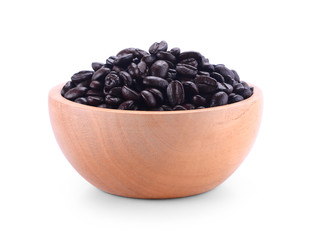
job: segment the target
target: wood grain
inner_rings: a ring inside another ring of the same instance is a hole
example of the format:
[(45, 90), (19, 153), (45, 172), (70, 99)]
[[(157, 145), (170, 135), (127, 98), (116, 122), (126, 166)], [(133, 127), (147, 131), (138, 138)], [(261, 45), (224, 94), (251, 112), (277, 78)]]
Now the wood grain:
[(109, 193), (126, 197), (141, 198), (173, 198), (193, 195), (208, 191), (219, 185), (233, 173), (245, 158), (253, 144), (259, 129), (262, 113), (262, 94), (259, 88), (255, 86), (254, 93), (250, 98), (238, 103), (213, 108), (187, 111), (161, 112), (132, 111), (97, 108), (75, 103), (65, 99), (59, 94), (63, 83), (51, 89), (49, 93), (49, 110), (51, 123), (56, 139), (65, 156), (76, 170), (89, 182), (100, 189)]

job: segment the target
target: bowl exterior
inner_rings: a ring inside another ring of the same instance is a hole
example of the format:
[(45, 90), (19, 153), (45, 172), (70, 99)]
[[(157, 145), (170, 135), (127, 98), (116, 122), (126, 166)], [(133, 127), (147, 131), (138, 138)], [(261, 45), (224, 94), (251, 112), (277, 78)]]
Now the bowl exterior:
[(89, 182), (98, 188), (109, 193), (126, 197), (141, 198), (171, 198), (189, 196), (208, 191), (219, 185), (233, 173), (245, 158), (253, 144), (258, 132), (262, 113), (262, 93), (256, 86), (254, 95), (244, 101), (238, 103), (210, 109), (170, 112), (151, 112), (102, 109), (78, 104), (64, 99), (60, 94), (61, 84), (51, 90), (49, 94), (49, 106), (50, 118), (55, 137), (61, 149), (68, 160), (77, 171)]

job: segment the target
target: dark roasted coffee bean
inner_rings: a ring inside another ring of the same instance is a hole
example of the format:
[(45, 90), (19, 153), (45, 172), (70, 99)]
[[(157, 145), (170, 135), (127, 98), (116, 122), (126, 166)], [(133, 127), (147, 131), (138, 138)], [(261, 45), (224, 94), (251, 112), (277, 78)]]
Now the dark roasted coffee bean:
[(95, 89), (102, 89), (103, 88), (103, 84), (99, 81), (91, 81), (90, 85), (89, 86), (90, 88)]
[(169, 67), (166, 61), (160, 60), (158, 60), (151, 65), (149, 73), (150, 73), (150, 75), (159, 77), (164, 78), (166, 77), (169, 70)]
[(138, 78), (143, 78), (147, 75), (148, 69), (148, 68), (145, 62), (141, 61), (136, 65), (135, 74), (135, 76)]
[(139, 93), (138, 93), (135, 91), (126, 86), (123, 86), (121, 90), (123, 98), (127, 100), (131, 100), (138, 101), (140, 96)]
[(200, 95), (195, 95), (192, 99), (192, 103), (196, 105), (197, 106), (205, 106), (207, 101), (206, 100), (205, 98)]
[(91, 82), (91, 80), (87, 80), (85, 81), (84, 81), (80, 83), (76, 84), (76, 87), (87, 87), (88, 88)]
[(230, 75), (226, 75), (225, 77), (224, 75), (224, 81), (229, 84), (233, 86), (239, 82), (236, 82), (235, 79), (234, 81)]
[(101, 104), (96, 107), (104, 108), (108, 108), (108, 105), (104, 103)]
[(187, 110), (184, 106), (180, 105), (176, 105), (173, 109), (175, 111), (183, 110)]
[[(230, 76), (233, 80), (234, 76), (234, 73), (224, 65), (222, 64), (217, 64), (219, 65), (215, 65), (215, 71), (219, 73), (226, 79), (227, 76)], [(229, 83), (228, 81), (227, 83)]]
[(187, 64), (193, 66), (197, 68), (198, 66), (198, 61), (197, 63), (196, 59), (192, 58), (186, 58), (188, 59), (184, 59), (179, 62), (182, 64)]
[(180, 61), (184, 59), (193, 58), (197, 60), (197, 62), (201, 62), (202, 60), (202, 56), (199, 52), (191, 51), (186, 51), (188, 52), (184, 52), (180, 53), (179, 58)]
[(160, 88), (164, 89), (167, 88), (168, 84), (167, 80), (164, 79), (159, 77), (153, 76), (148, 76), (143, 79), (143, 83), (144, 85), (156, 88)]
[(196, 108), (197, 107), (193, 104), (188, 103), (186, 104), (181, 105), (188, 110), (191, 110)]
[(165, 60), (169, 61), (173, 63), (176, 63), (176, 57), (172, 54), (169, 52), (168, 52), (161, 51), (156, 54), (156, 55), (158, 59)]
[(92, 77), (92, 81), (104, 81), (105, 76), (110, 73), (111, 70), (110, 69), (105, 67), (102, 67), (96, 71), (93, 75)]
[(210, 107), (212, 107), (224, 105), (228, 103), (228, 95), (224, 92), (218, 92), (214, 94), (211, 100)]
[(240, 82), (245, 88), (249, 88), (249, 86), (246, 82), (242, 81)]
[(120, 51), (116, 54), (116, 57), (123, 56), (121, 55), (133, 54), (135, 56), (136, 49), (134, 48), (127, 48), (125, 49), (124, 49)]
[(201, 62), (205, 63), (209, 63), (209, 59), (204, 57), (203, 55), (202, 57), (202, 61)]
[(127, 101), (126, 101), (120, 104), (118, 108), (118, 109), (125, 110), (134, 110), (134, 109), (136, 106), (134, 102), (135, 101), (129, 100)]
[(116, 87), (121, 85), (121, 81), (118, 75), (114, 72), (110, 72), (105, 78), (105, 87), (108, 89), (112, 89), (110, 88)]
[(113, 106), (117, 106), (122, 103), (123, 100), (121, 98), (110, 96), (112, 95), (106, 95), (105, 100), (105, 102), (109, 105)]
[(167, 97), (169, 102), (171, 106), (176, 106), (174, 105), (182, 104), (183, 103), (185, 98), (185, 94), (183, 86), (181, 82), (176, 80), (173, 81), (169, 83), (166, 91), (167, 93)]
[(178, 57), (180, 53), (180, 48), (176, 47), (174, 48), (173, 48), (170, 50), (171, 54), (172, 54), (176, 57)]
[(74, 102), (82, 104), (87, 105), (88, 103), (87, 99), (84, 97), (80, 97), (76, 99), (75, 98)]
[(151, 107), (155, 107), (157, 103), (155, 98), (153, 94), (150, 92), (146, 90), (144, 90), (140, 92), (141, 96), (141, 97), (147, 106)]
[(238, 82), (240, 82), (240, 78), (238, 74), (235, 70), (230, 70), (233, 72), (234, 76), (234, 80)]
[(200, 93), (211, 93), (216, 91), (218, 87), (217, 81), (214, 78), (202, 75), (197, 75), (194, 81), (198, 88)]
[(96, 106), (104, 102), (104, 98), (103, 97), (95, 96), (88, 96), (87, 99), (88, 104), (94, 106)]
[(222, 91), (227, 93), (228, 94), (232, 93), (233, 92), (233, 88), (230, 84), (224, 83), (222, 83), (218, 82), (218, 91)]
[(203, 71), (212, 72), (216, 69), (214, 67), (212, 64), (204, 62), (200, 62), (202, 63), (199, 63), (199, 69)]
[(195, 109), (205, 109), (205, 107), (204, 106), (200, 106)]
[(109, 91), (110, 89), (106, 87), (104, 87), (102, 92), (104, 96), (108, 95), (109, 93)]
[(187, 95), (189, 96), (193, 96), (198, 94), (199, 92), (198, 88), (195, 83), (194, 83), (190, 81), (186, 81), (182, 82), (184, 89), (186, 97)]
[(134, 53), (133, 53), (135, 57), (138, 57), (136, 58), (140, 59), (144, 57), (149, 55), (149, 53), (148, 52), (138, 48), (136, 48)]
[(86, 92), (86, 96), (103, 96), (103, 94), (104, 96), (103, 91), (99, 90), (91, 89)]
[(231, 93), (228, 98), (228, 103), (233, 103), (238, 102), (244, 100), (244, 98), (240, 95), (233, 93)]
[(75, 100), (76, 98), (83, 97), (86, 93), (88, 89), (89, 88), (83, 87), (74, 87), (76, 88), (69, 89), (64, 95), (65, 98), (71, 100)]
[(122, 98), (122, 87), (115, 87), (111, 89), (110, 88), (109, 95), (111, 95), (117, 97)]
[(172, 111), (173, 110), (170, 106), (166, 105), (162, 105), (161, 107), (165, 110), (163, 111)]
[(116, 56), (110, 56), (106, 61), (106, 62), (105, 66), (111, 68), (113, 67), (115, 59), (116, 59)]
[(254, 87), (249, 87), (249, 88), (252, 92), (253, 94), (254, 90)]
[(116, 58), (114, 61), (114, 65), (124, 67), (128, 65), (133, 60), (134, 56), (132, 53), (128, 53), (130, 54), (126, 54), (120, 55), (117, 57)]
[(153, 94), (156, 99), (157, 104), (160, 105), (163, 103), (164, 99), (164, 97), (161, 91), (155, 88), (149, 88), (151, 89), (146, 89)]
[(177, 64), (176, 69), (177, 73), (183, 75), (187, 76), (191, 76), (193, 77), (197, 74), (197, 70), (198, 71), (196, 67), (186, 64), (179, 64), (181, 63)]
[(211, 74), (210, 72), (210, 77), (215, 78), (218, 82), (222, 83), (225, 82), (224, 77), (220, 74), (216, 72), (212, 72)]
[(75, 85), (72, 81), (68, 81), (63, 87), (61, 91), (61, 95), (64, 96), (65, 93), (72, 88), (76, 87), (75, 86)]
[(168, 46), (167, 42), (163, 41), (162, 41), (159, 43), (156, 42), (151, 45), (149, 49), (149, 53), (151, 54), (155, 54), (159, 52), (160, 51), (167, 51), (168, 47)]
[(167, 60), (165, 60), (168, 64), (170, 69), (175, 69), (176, 68), (175, 64)]
[(238, 90), (237, 93), (242, 96), (245, 98), (243, 99), (249, 98), (252, 94), (252, 90), (251, 92), (250, 88), (242, 88)]
[(119, 66), (114, 65), (112, 68), (112, 71), (114, 71), (118, 73), (125, 70), (123, 69), (125, 68), (123, 68)]
[(177, 73), (175, 69), (170, 68), (168, 72), (167, 77), (168, 78), (175, 80), (176, 78)]
[(157, 59), (156, 55), (149, 55), (144, 57), (140, 60), (143, 61), (148, 65), (146, 66), (151, 66)]
[(92, 69), (95, 71), (99, 70), (100, 68), (104, 66), (104, 64), (99, 62), (93, 62), (91, 65)]
[(210, 76), (210, 73), (208, 72), (202, 71), (198, 71), (198, 73), (196, 74), (201, 75)]
[(72, 82), (76, 84), (79, 83), (83, 82), (84, 81), (90, 80), (94, 72), (92, 71), (81, 71), (79, 72), (74, 74), (71, 78)]
[(120, 71), (122, 72), (118, 72), (120, 73), (118, 74), (120, 79), (123, 81), (124, 85), (128, 86), (129, 87), (133, 85), (133, 81), (131, 76), (128, 72), (124, 71)]
[(246, 88), (241, 84), (243, 83), (238, 83), (236, 84), (235, 84), (233, 88), (233, 92), (239, 94), (240, 91), (242, 91), (242, 89)]

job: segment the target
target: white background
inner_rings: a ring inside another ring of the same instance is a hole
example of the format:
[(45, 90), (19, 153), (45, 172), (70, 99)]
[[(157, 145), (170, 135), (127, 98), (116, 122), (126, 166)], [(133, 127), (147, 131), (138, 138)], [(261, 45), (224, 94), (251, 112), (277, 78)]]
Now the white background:
[[(0, 100), (1, 107), (0, 130), (1, 149), (0, 174), (0, 239), (203, 239), (309, 239), (309, 158), (308, 154), (309, 114), (309, 66), (308, 7), (305, 0), (283, 1), (130, 1), (16, 1), (2, 0), (0, 4), (0, 67), (1, 71)], [(102, 61), (126, 47), (138, 47), (147, 50), (152, 43), (165, 39), (171, 47), (179, 47), (183, 50), (196, 50), (202, 52), (213, 63), (223, 63), (239, 72), (241, 79), (258, 85), (264, 92), (264, 112), (262, 125), (254, 147), (240, 168), (225, 182), (213, 191), (193, 197), (170, 200), (144, 200), (128, 199), (107, 194), (96, 189), (79, 176), (64, 157), (55, 140), (50, 126), (47, 108), (47, 97), (49, 89), (58, 84), (69, 80), (71, 75), (77, 71), (90, 68), (91, 61)]]

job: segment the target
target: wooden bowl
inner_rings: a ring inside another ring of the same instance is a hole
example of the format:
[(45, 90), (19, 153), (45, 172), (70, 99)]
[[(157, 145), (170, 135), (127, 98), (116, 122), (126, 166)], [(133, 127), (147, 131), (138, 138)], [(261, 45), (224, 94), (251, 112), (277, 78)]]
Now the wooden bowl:
[(49, 110), (52, 127), (57, 141), (65, 156), (76, 170), (89, 182), (98, 188), (106, 192), (124, 197), (155, 199), (184, 197), (209, 191), (219, 185), (233, 173), (245, 158), (253, 144), (258, 132), (262, 113), (262, 94), (259, 88), (255, 86), (253, 96), (241, 102), (223, 106), (197, 110), (160, 112), (156, 111), (135, 111), (107, 109), (88, 106), (72, 102), (62, 97), (60, 93), (63, 83), (53, 88), (49, 93)]

